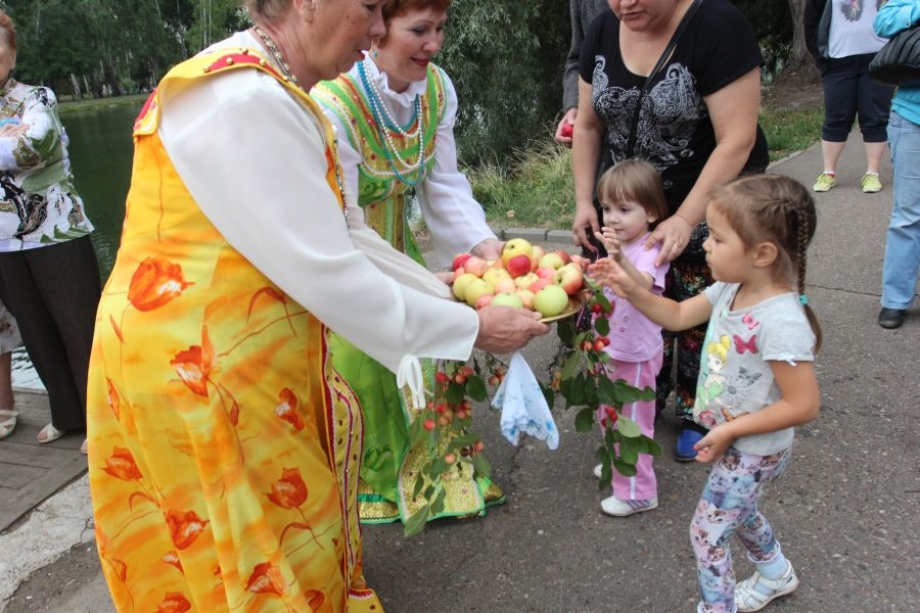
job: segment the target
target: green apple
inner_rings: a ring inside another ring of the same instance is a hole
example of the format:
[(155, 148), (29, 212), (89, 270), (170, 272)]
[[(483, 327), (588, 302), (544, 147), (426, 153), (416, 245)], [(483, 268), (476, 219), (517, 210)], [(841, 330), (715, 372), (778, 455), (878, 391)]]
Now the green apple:
[(552, 317), (560, 314), (567, 308), (569, 301), (568, 294), (560, 287), (556, 285), (547, 285), (534, 295), (534, 307), (538, 311), (545, 317)]
[(490, 304), (493, 306), (507, 306), (515, 308), (522, 308), (523, 304), (522, 299), (514, 293), (500, 293), (495, 295)]

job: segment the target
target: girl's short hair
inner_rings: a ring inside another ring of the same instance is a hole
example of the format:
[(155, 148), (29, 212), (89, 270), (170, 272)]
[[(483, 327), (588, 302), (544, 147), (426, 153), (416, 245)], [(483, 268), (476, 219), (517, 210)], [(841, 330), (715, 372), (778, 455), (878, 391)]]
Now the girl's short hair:
[(9, 16), (4, 11), (0, 10), (0, 36), (11, 54), (16, 54), (18, 50), (17, 45), (15, 25)]
[(598, 183), (597, 190), (598, 200), (602, 203), (610, 203), (632, 201), (642, 206), (648, 215), (655, 217), (655, 221), (649, 226), (654, 227), (668, 216), (669, 211), (662, 184), (661, 177), (656, 167), (647, 161), (636, 159), (629, 159), (618, 163), (603, 173)]
[[(794, 283), (800, 296), (805, 296), (805, 282), (807, 263), (807, 249), (815, 233), (817, 217), (814, 200), (806, 188), (797, 181), (786, 176), (761, 174), (744, 176), (714, 190), (708, 205), (724, 216), (728, 224), (748, 249), (760, 243), (769, 242), (777, 246), (778, 254), (775, 267), (776, 280), (786, 283)], [(816, 348), (820, 348), (822, 338), (820, 328), (811, 308), (806, 304), (805, 309), (817, 339)]]

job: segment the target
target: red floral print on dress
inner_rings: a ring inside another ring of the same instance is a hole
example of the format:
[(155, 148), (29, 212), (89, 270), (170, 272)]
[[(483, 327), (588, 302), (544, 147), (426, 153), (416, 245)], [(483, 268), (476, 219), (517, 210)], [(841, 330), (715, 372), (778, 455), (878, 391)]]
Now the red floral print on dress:
[(214, 351), (209, 339), (206, 326), (202, 332), (202, 346), (191, 346), (186, 350), (180, 351), (170, 363), (175, 369), (180, 378), (187, 387), (196, 394), (207, 397), (208, 393), (207, 389), (208, 379), (214, 363)]
[(152, 256), (143, 260), (133, 274), (128, 291), (128, 300), (136, 308), (141, 311), (148, 311), (161, 307), (180, 295), (186, 288), (194, 284), (184, 279), (181, 266), (158, 256)]
[(201, 518), (193, 511), (189, 511), (183, 512), (171, 509), (166, 513), (166, 521), (169, 528), (172, 540), (177, 549), (182, 550), (190, 546), (204, 530), (206, 525), (210, 522)]
[(269, 562), (257, 564), (247, 582), (246, 591), (253, 593), (269, 593), (281, 596), (284, 592), (285, 586), (283, 577), (281, 571)]
[(299, 469), (293, 468), (283, 469), (282, 478), (273, 484), (271, 493), (267, 494), (270, 501), (278, 506), (287, 509), (292, 509), (297, 508), (305, 502), (308, 494), (307, 487), (300, 473)]
[(126, 448), (115, 447), (111, 456), (105, 460), (106, 465), (102, 470), (108, 474), (116, 478), (127, 481), (138, 480), (143, 476), (140, 471), (132, 454)]
[(297, 397), (292, 390), (288, 388), (283, 388), (279, 394), (280, 403), (276, 407), (275, 412), (278, 417), (292, 425), (297, 431), (301, 431), (305, 426), (304, 421), (297, 410), (299, 402)]
[(174, 592), (170, 593), (167, 593), (164, 599), (157, 606), (156, 613), (185, 613), (191, 609), (191, 604), (187, 598), (181, 593)]

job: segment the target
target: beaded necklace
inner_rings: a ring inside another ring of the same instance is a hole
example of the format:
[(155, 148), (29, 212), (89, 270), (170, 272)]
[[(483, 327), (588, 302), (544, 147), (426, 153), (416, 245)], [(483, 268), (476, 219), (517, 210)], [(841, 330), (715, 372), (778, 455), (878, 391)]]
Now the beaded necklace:
[[(398, 179), (413, 188), (421, 183), (424, 178), (425, 170), (424, 166), (425, 148), (423, 125), (421, 110), (421, 97), (417, 94), (415, 98), (413, 115), (407, 127), (415, 123), (415, 129), (410, 132), (398, 125), (383, 102), (373, 80), (367, 77), (366, 59), (358, 63), (358, 71), (367, 96), (376, 127), (383, 143), (386, 160)], [(418, 143), (418, 156), (415, 163), (410, 163), (401, 156), (391, 136), (390, 131), (396, 132), (406, 141), (411, 143), (415, 139)], [(396, 161), (403, 167), (403, 173), (397, 166)]]
[[(291, 71), (288, 63), (284, 59), (274, 42), (258, 25), (254, 25), (253, 30), (263, 42), (266, 48), (270, 53), (286, 79), (303, 91), (296, 76)], [(331, 151), (332, 153), (336, 182), (342, 199), (345, 206), (343, 206), (343, 212), (347, 225), (348, 219), (348, 209), (345, 200), (345, 192), (343, 171), (338, 154), (338, 138), (334, 131), (330, 130), (333, 134)]]

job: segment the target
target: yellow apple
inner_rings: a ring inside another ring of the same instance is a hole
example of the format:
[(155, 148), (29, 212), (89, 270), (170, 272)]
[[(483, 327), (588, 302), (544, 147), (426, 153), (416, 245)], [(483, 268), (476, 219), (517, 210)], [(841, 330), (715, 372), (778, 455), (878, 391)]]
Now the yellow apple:
[(483, 295), (490, 294), (488, 295), (494, 294), (494, 288), (492, 284), (482, 279), (477, 278), (468, 284), (464, 292), (464, 299), (470, 306), (474, 306), (479, 298)]
[(463, 273), (456, 277), (453, 283), (453, 292), (455, 297), (459, 300), (464, 301), (465, 299), (465, 292), (470, 282), (479, 278), (477, 276), (470, 273)]
[(507, 266), (509, 260), (514, 257), (520, 255), (525, 255), (529, 258), (531, 258), (533, 251), (533, 247), (530, 242), (522, 238), (515, 238), (505, 242), (502, 252), (502, 262)]

